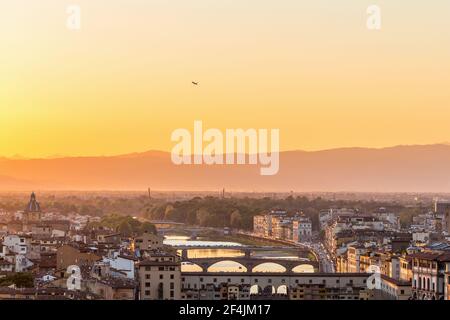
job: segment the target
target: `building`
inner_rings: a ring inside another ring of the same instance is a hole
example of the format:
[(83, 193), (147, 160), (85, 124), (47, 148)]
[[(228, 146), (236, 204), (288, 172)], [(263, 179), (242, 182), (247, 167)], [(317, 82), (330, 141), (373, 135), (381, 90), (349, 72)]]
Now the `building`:
[(450, 300), (450, 264), (448, 261), (446, 264), (445, 281), (444, 280), (445, 287), (444, 292), (445, 290), (444, 298), (445, 296), (445, 300)]
[(324, 284), (298, 284), (290, 290), (289, 297), (290, 300), (327, 300), (327, 290)]
[(442, 221), (442, 229), (449, 234), (450, 234), (450, 201), (440, 200), (439, 200), (435, 202), (435, 213), (441, 217)]
[(31, 236), (25, 235), (21, 235), (11, 234), (6, 236), (5, 235), (3, 242), (3, 246), (10, 252), (17, 254), (22, 254), (26, 255), (28, 252), (31, 245), (31, 240), (32, 242)]
[(120, 244), (121, 240), (121, 234), (119, 233), (99, 233), (97, 236), (97, 242), (103, 244), (107, 244), (116, 245)]
[[(290, 299), (297, 300), (315, 299), (320, 300), (357, 300), (362, 299), (362, 294), (367, 287), (367, 280), (370, 274), (366, 273), (332, 273), (328, 274), (322, 273), (305, 274), (299, 273), (295, 274), (271, 273), (240, 273), (236, 272), (224, 273), (204, 272), (206, 273), (190, 272), (183, 272), (182, 277), (182, 291), (184, 296), (189, 295), (192, 299), (212, 285), (216, 288), (222, 288), (224, 290), (217, 293), (215, 300), (230, 298), (228, 288), (232, 288), (245, 286), (249, 287), (250, 300)], [(234, 288), (231, 297), (235, 297), (237, 292)]]
[(136, 250), (142, 251), (149, 250), (159, 250), (163, 248), (164, 246), (163, 242), (164, 238), (164, 237), (147, 232), (144, 232), (142, 236), (137, 237), (134, 239), (132, 247)]
[(79, 248), (68, 244), (67, 245), (63, 245), (57, 249), (56, 260), (58, 270), (66, 270), (69, 266), (73, 265), (77, 265), (79, 266), (83, 265), (92, 264), (93, 262), (101, 260), (101, 256), (98, 255), (88, 250)]
[(125, 278), (115, 277), (109, 277), (101, 279), (92, 279), (87, 282), (87, 289), (94, 294), (99, 296), (103, 299), (108, 300), (136, 300), (136, 295), (137, 283), (133, 280)]
[(146, 260), (139, 262), (138, 267), (138, 276), (140, 284), (140, 290), (139, 294), (141, 300), (179, 300), (181, 297), (181, 263), (179, 258), (177, 255), (161, 252), (152, 252)]
[(0, 259), (0, 272), (5, 273), (10, 273), (15, 271), (15, 265), (9, 261), (2, 259)]
[(292, 240), (298, 242), (309, 241), (312, 236), (312, 224), (310, 219), (304, 216), (300, 216), (297, 214), (294, 216), (288, 216), (287, 211), (278, 209), (270, 211), (270, 213), (263, 215), (257, 215), (253, 217), (253, 232), (257, 235), (264, 237), (285, 240)]
[(266, 216), (264, 215), (255, 215), (253, 218), (253, 232), (258, 235), (262, 235), (261, 236), (265, 235), (265, 224)]
[(445, 291), (445, 286), (447, 267), (448, 262), (450, 262), (450, 253), (434, 252), (420, 252), (412, 255), (412, 292), (413, 299), (422, 300), (439, 300), (444, 299)]
[(282, 226), (281, 225), (288, 220), (285, 219), (287, 214), (286, 210), (277, 209), (275, 210), (271, 210), (270, 213), (263, 215), (259, 215), (255, 216), (253, 220), (254, 232), (255, 233), (261, 236), (268, 237), (273, 237), (281, 239), (282, 235), (287, 233), (285, 229), (286, 229), (286, 225)]
[(412, 257), (407, 255), (405, 256), (400, 256), (399, 258), (400, 272), (400, 276), (399, 280), (404, 281), (412, 282)]
[(402, 281), (394, 279), (384, 275), (381, 275), (380, 288), (376, 290), (375, 299), (388, 300), (410, 300), (412, 296), (412, 290), (410, 281)]
[(361, 272), (360, 261), (360, 256), (364, 254), (368, 251), (364, 246), (360, 245), (353, 245), (348, 247), (347, 254), (347, 272), (352, 273), (356, 273), (363, 272), (362, 270)]
[(301, 242), (310, 241), (312, 236), (312, 223), (310, 218), (304, 217), (300, 216), (302, 217), (295, 217), (292, 223), (293, 235), (293, 240), (297, 242)]
[(133, 256), (122, 254), (118, 252), (114, 252), (111, 256), (107, 257), (103, 257), (103, 262), (107, 263), (110, 267), (116, 270), (125, 274), (127, 278), (131, 279), (135, 279), (135, 264), (137, 263), (138, 259)]
[(31, 222), (37, 222), (41, 221), (41, 210), (39, 202), (37, 202), (35, 193), (33, 192), (32, 192), (29, 203), (25, 209), (23, 216), (23, 220), (28, 223)]

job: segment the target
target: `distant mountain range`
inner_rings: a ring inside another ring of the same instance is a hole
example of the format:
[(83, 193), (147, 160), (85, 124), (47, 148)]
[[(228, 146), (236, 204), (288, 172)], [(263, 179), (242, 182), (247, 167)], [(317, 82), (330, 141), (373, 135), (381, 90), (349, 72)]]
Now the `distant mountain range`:
[(0, 158), (0, 190), (145, 190), (148, 186), (155, 190), (218, 190), (224, 187), (229, 190), (238, 191), (334, 191), (391, 192), (450, 192), (450, 146), (442, 144), (430, 145), (399, 146), (379, 149), (367, 148), (347, 148), (308, 152), (304, 151), (289, 151), (280, 153), (280, 170), (276, 176), (260, 176), (259, 165), (173, 165), (170, 159), (170, 153), (155, 151), (116, 156), (92, 157), (68, 157), (49, 159), (10, 159)]

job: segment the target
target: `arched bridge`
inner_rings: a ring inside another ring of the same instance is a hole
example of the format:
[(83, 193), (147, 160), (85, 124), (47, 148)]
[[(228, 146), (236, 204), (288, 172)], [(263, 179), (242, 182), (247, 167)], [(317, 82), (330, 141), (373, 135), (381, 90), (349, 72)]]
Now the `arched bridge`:
[[(203, 272), (207, 272), (210, 267), (219, 262), (229, 261), (238, 263), (246, 268), (247, 273), (251, 273), (254, 268), (264, 263), (275, 263), (285, 268), (287, 272), (291, 272), (296, 267), (302, 265), (310, 265), (314, 267), (314, 271), (318, 273), (320, 266), (319, 262), (308, 260), (311, 256), (311, 251), (305, 248), (297, 247), (265, 246), (196, 246), (183, 245), (179, 246), (173, 246), (181, 252), (182, 262), (189, 262), (199, 266)], [(235, 257), (189, 257), (188, 251), (193, 249), (197, 250), (206, 249), (204, 250), (214, 249), (240, 251), (243, 255)], [(254, 255), (253, 254), (258, 252), (281, 252), (288, 253), (300, 259), (294, 259), (272, 258), (270, 256), (262, 258)]]
[(285, 272), (289, 273), (292, 272), (295, 267), (303, 265), (309, 265), (314, 267), (314, 272), (318, 272), (319, 268), (319, 263), (315, 261), (303, 260), (290, 260), (286, 259), (266, 258), (258, 258), (242, 256), (240, 257), (225, 257), (203, 258), (190, 258), (184, 257), (181, 262), (188, 262), (197, 265), (202, 268), (202, 272), (207, 272), (210, 267), (219, 262), (231, 261), (239, 264), (246, 268), (246, 272), (249, 273), (253, 272), (253, 269), (258, 266), (267, 263), (273, 263), (281, 266), (285, 268)]

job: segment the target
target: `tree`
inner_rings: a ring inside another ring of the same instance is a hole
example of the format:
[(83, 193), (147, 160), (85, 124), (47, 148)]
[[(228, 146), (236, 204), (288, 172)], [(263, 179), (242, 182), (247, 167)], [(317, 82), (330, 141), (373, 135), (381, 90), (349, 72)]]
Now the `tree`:
[(123, 221), (119, 224), (118, 228), (118, 232), (122, 235), (128, 237), (132, 235), (133, 231), (131, 226), (127, 221)]
[(141, 224), (140, 230), (141, 234), (146, 232), (149, 233), (156, 234), (156, 228), (152, 223), (148, 222), (145, 222)]
[(230, 217), (230, 226), (234, 228), (242, 228), (242, 217), (239, 211), (240, 210), (236, 210), (234, 211), (233, 211)]
[(197, 220), (199, 225), (202, 226), (208, 226), (208, 224), (210, 216), (209, 212), (205, 209), (203, 208), (199, 208), (201, 209), (197, 210)]
[(174, 210), (174, 207), (171, 205), (167, 205), (165, 210), (164, 219), (166, 220), (170, 220), (172, 218), (172, 214)]
[(7, 276), (3, 278), (0, 278), (0, 286), (9, 286), (13, 284), (17, 287), (22, 288), (27, 288), (34, 287), (34, 279), (31, 273), (26, 273), (21, 272), (11, 275)]

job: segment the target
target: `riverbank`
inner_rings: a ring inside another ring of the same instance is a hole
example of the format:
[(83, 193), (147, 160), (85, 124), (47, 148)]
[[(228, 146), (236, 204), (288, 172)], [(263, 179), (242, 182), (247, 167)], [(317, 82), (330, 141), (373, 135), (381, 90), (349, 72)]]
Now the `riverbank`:
[(233, 233), (229, 235), (224, 235), (223, 233), (216, 231), (208, 231), (203, 233), (201, 233), (197, 236), (204, 240), (224, 241), (231, 242), (237, 242), (243, 245), (256, 246), (284, 246), (282, 243), (268, 239), (263, 239), (257, 238), (242, 234)]

